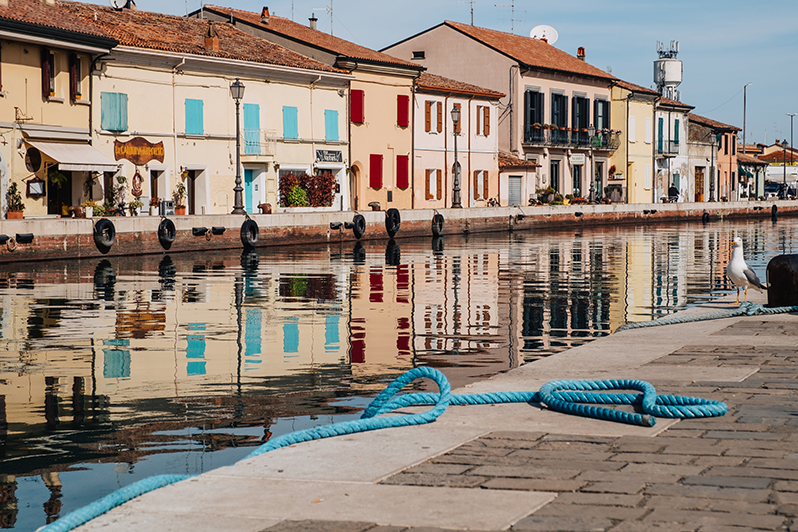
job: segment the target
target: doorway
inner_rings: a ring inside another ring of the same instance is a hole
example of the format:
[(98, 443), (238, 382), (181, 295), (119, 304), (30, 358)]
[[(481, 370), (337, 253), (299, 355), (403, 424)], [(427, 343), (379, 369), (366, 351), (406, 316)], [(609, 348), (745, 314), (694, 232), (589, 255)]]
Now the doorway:
[(572, 168), (572, 192), (573, 196), (577, 197), (581, 197), (582, 187), (582, 173), (583, 165), (574, 165)]
[(255, 175), (255, 171), (251, 169), (244, 168), (244, 188), (245, 208), (246, 212), (251, 213), (253, 212), (253, 194)]
[(189, 215), (193, 215), (197, 214), (196, 193), (196, 184), (197, 172), (193, 170), (187, 171), (186, 186), (186, 192), (187, 212)]
[(559, 182), (560, 176), (560, 161), (554, 161), (550, 162), (550, 185), (555, 192), (560, 192), (560, 186)]
[(695, 202), (704, 202), (704, 167), (695, 167)]
[(47, 213), (50, 215), (69, 216), (69, 208), (72, 204), (72, 172), (68, 171), (60, 171), (55, 167), (51, 167), (48, 172), (48, 184), (47, 197), (48, 209)]

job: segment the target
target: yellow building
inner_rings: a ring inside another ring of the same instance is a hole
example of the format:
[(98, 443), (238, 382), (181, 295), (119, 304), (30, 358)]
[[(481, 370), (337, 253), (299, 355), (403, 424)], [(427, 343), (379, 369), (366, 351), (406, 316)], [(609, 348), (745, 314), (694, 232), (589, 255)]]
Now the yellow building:
[(94, 60), (107, 53), (116, 43), (115, 39), (95, 26), (64, 15), (53, 0), (7, 0), (0, 3), (0, 25), (3, 29), (0, 90), (0, 184), (3, 212), (7, 206), (6, 192), (11, 184), (15, 184), (24, 205), (24, 216), (69, 215), (69, 208), (99, 190), (93, 186), (93, 179), (99, 172), (116, 169), (116, 163), (93, 148), (90, 134), (92, 101), (90, 72)]
[(657, 203), (652, 186), (655, 165), (654, 122), (655, 104), (660, 95), (657, 91), (620, 80), (617, 80), (612, 87), (612, 123), (617, 124), (626, 124), (626, 128), (621, 128), (620, 144), (618, 150), (611, 156), (611, 164), (616, 170), (608, 179), (613, 182), (623, 184), (625, 202), (630, 203)]

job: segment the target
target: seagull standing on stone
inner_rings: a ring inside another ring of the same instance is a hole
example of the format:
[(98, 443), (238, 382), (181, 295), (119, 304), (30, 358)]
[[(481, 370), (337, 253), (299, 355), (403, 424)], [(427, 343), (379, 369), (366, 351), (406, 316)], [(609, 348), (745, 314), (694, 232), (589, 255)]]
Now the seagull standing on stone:
[(739, 237), (735, 237), (732, 242), (733, 249), (731, 259), (726, 268), (726, 274), (728, 277), (737, 288), (737, 300), (735, 304), (739, 304), (739, 292), (740, 288), (744, 288), (745, 292), (745, 301), (747, 301), (747, 291), (749, 286), (761, 292), (768, 287), (762, 284), (755, 273), (745, 262), (743, 255), (742, 241)]

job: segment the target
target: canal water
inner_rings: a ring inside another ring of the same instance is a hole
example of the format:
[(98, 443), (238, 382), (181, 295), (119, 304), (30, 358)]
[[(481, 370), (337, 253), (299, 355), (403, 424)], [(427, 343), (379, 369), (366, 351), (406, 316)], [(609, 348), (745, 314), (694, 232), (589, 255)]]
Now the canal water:
[(624, 323), (651, 320), (730, 292), (724, 273), (734, 235), (742, 237), (748, 262), (764, 281), (766, 263), (778, 253), (796, 253), (796, 222), (786, 219), (727, 223), (588, 228), (573, 232), (525, 232), (263, 249), (251, 253), (226, 252), (80, 260), (0, 266), (0, 529), (32, 530), (132, 482), (157, 474), (196, 474), (236, 462), (270, 437), (305, 428), (356, 418), (373, 395), (406, 370), (423, 364), (441, 369), (456, 388), (609, 334)]

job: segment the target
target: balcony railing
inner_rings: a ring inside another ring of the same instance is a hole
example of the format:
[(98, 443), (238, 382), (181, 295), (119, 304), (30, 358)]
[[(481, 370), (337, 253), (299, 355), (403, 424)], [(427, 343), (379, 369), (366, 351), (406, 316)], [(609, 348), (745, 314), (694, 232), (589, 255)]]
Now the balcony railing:
[(677, 141), (669, 141), (663, 140), (658, 143), (657, 155), (666, 156), (674, 156), (679, 154), (679, 149), (680, 143)]
[(528, 127), (525, 132), (524, 144), (532, 146), (591, 148), (598, 150), (614, 151), (620, 146), (620, 132), (613, 130), (597, 131), (591, 136), (587, 130), (565, 129), (552, 129), (541, 127)]
[(242, 135), (242, 153), (245, 155), (275, 155), (275, 150), (277, 137), (275, 130), (256, 130), (244, 129)]

